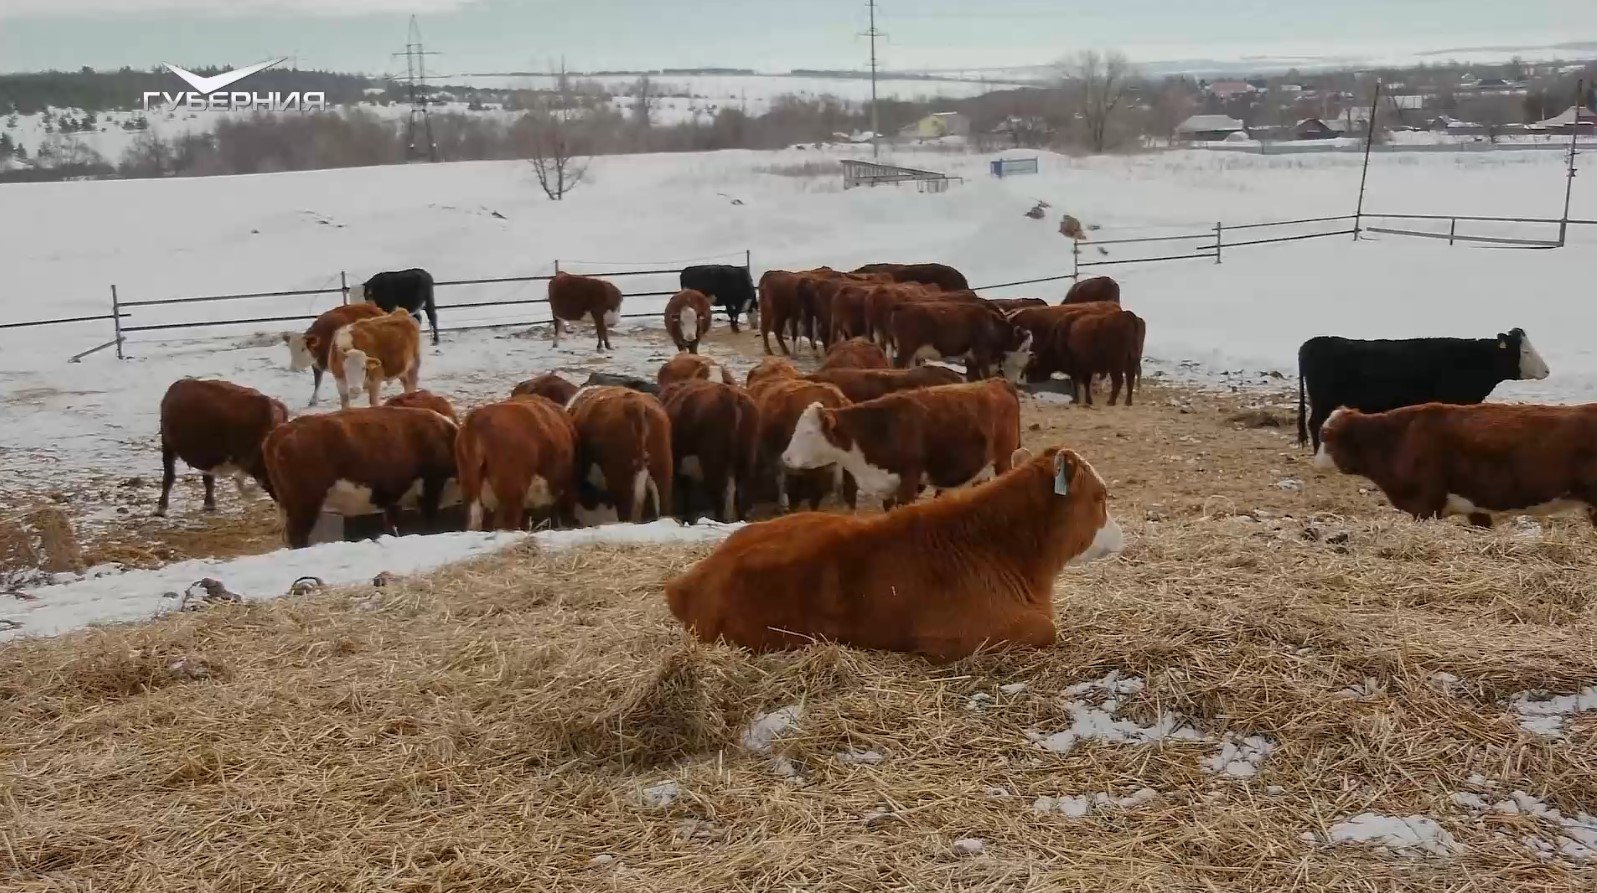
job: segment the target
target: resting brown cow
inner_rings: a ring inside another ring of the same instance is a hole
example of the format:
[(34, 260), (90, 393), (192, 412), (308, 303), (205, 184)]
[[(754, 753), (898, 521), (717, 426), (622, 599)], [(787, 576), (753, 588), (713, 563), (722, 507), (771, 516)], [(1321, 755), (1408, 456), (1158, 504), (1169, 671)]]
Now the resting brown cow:
[(772, 270), (762, 275), (758, 285), (759, 305), (759, 323), (765, 354), (772, 354), (770, 343), (770, 333), (775, 332), (778, 346), (783, 354), (793, 354), (783, 336), (787, 335), (796, 345), (799, 334), (799, 327), (804, 315), (799, 293), (800, 275), (788, 271)]
[(821, 366), (821, 370), (842, 369), (888, 369), (890, 364), (884, 351), (874, 343), (864, 338), (850, 338), (835, 343), (829, 348)]
[(1056, 641), (1052, 595), (1056, 578), (1066, 565), (1119, 552), (1124, 543), (1120, 528), (1107, 511), (1105, 482), (1083, 457), (1056, 446), (1035, 457), (1021, 449), (1005, 459), (1015, 470), (975, 489), (881, 515), (851, 516), (804, 513), (749, 526), (734, 533), (710, 555), (665, 585), (670, 612), (696, 637), (707, 642), (724, 641), (758, 651), (795, 649), (819, 642), (917, 654), (939, 663), (965, 658), (983, 647), (1008, 643), (1045, 648)]
[(620, 386), (584, 387), (566, 407), (578, 432), (576, 466), (580, 507), (591, 513), (604, 504), (613, 505), (619, 522), (651, 521), (665, 514), (672, 504), (673, 460), (669, 419), (658, 399)]
[(800, 374), (798, 368), (788, 359), (781, 357), (767, 357), (759, 362), (748, 374), (746, 378), (747, 388), (753, 391), (771, 381), (797, 378)]
[(406, 394), (418, 388), (420, 357), (420, 331), (418, 323), (408, 310), (397, 308), (388, 314), (359, 320), (343, 327), (335, 333), (329, 359), (342, 408), (350, 408), (352, 390), (363, 389), (367, 393), (369, 407), (376, 407), (383, 382), (399, 379)]
[(429, 530), (436, 529), (438, 508), (451, 500), (445, 490), (456, 477), (454, 451), (457, 424), (432, 411), (402, 407), (376, 407), (299, 417), (276, 427), (265, 441), (264, 456), (290, 548), (306, 547), (319, 514), (324, 511), (348, 517), (384, 512), (389, 533), (396, 533), (400, 510), (416, 504)]
[(1101, 374), (1110, 377), (1112, 388), (1109, 405), (1116, 405), (1123, 383), (1126, 389), (1126, 405), (1131, 407), (1136, 386), (1140, 379), (1145, 330), (1145, 322), (1130, 310), (1113, 313), (1087, 313), (1065, 318), (1056, 324), (1051, 334), (1055, 350), (1063, 359), (1065, 372), (1073, 381), (1073, 399), (1080, 400), (1084, 390), (1086, 406), (1093, 405), (1093, 378)]
[(908, 369), (824, 369), (803, 377), (807, 380), (822, 382), (836, 386), (853, 402), (857, 403), (875, 399), (893, 393), (961, 383), (966, 379), (961, 373), (948, 367), (929, 364)]
[(673, 296), (667, 304), (664, 315), (666, 330), (678, 350), (697, 355), (700, 341), (711, 330), (712, 312), (708, 297), (696, 290), (686, 289)]
[(468, 530), (485, 530), (485, 518), (492, 517), (486, 529), (521, 530), (527, 525), (529, 509), (536, 519), (546, 516), (560, 525), (575, 526), (575, 428), (564, 408), (541, 396), (524, 396), (479, 407), (468, 412), (456, 438), (455, 456), (462, 499), (468, 508)]
[(360, 302), (332, 308), (318, 316), (304, 333), (285, 333), (283, 337), (290, 350), (290, 370), (299, 371), (309, 368), (313, 370), (313, 391), (309, 406), (316, 406), (324, 372), (328, 367), (334, 336), (338, 330), (355, 321), (384, 315), (384, 311), (374, 304)]
[(894, 394), (835, 410), (813, 403), (801, 416), (781, 461), (789, 468), (802, 469), (837, 464), (854, 476), (862, 491), (881, 498), (885, 509), (912, 503), (925, 485), (942, 491), (976, 484), (1009, 470), (1011, 455), (1020, 442), (1018, 390), (1007, 381), (994, 380), (971, 384), (950, 385)]
[(253, 389), (224, 381), (183, 378), (172, 383), (161, 400), (159, 417), (163, 472), (161, 492), (154, 515), (165, 517), (175, 479), (175, 461), (180, 458), (189, 466), (201, 472), (204, 489), (204, 511), (215, 511), (215, 475), (232, 476), (242, 496), (247, 489), (246, 479), (260, 484), (269, 494), (273, 493), (262, 455), (262, 445), (269, 433), (289, 417), (284, 404)]
[(961, 272), (951, 266), (935, 263), (905, 264), (885, 264), (869, 264), (856, 269), (854, 273), (886, 273), (892, 277), (893, 281), (901, 283), (918, 283), (931, 285), (946, 291), (967, 290), (969, 286), (967, 279)]
[(608, 336), (609, 328), (618, 325), (623, 296), (618, 287), (606, 280), (557, 272), (548, 285), (548, 302), (554, 322), (553, 346), (558, 347), (562, 330), (566, 323), (591, 318), (596, 328), (598, 341), (597, 351), (612, 349)]
[(893, 366), (903, 368), (922, 360), (953, 360), (964, 362), (968, 380), (977, 381), (987, 377), (995, 366), (1003, 377), (1017, 383), (1030, 361), (1032, 336), (1030, 332), (1011, 323), (1003, 314), (983, 304), (912, 302), (893, 310), (890, 326), (897, 349)]
[(456, 413), (448, 400), (425, 389), (419, 389), (413, 392), (395, 395), (384, 401), (383, 405), (388, 406), (406, 407), (428, 409), (439, 413), (452, 421), (459, 422)]
[(511, 397), (528, 396), (541, 396), (563, 407), (575, 396), (579, 389), (578, 385), (554, 373), (544, 373), (518, 384), (512, 391)]
[(857, 488), (853, 478), (832, 463), (821, 463), (806, 469), (785, 468), (780, 458), (792, 438), (797, 422), (809, 406), (816, 405), (833, 408), (847, 406), (849, 402), (842, 392), (832, 385), (795, 379), (771, 379), (752, 391), (758, 407), (761, 428), (760, 475), (773, 483), (779, 510), (784, 511), (806, 501), (812, 510), (817, 509), (826, 495), (839, 489), (851, 510), (857, 506)]
[(1397, 508), (1420, 520), (1463, 514), (1475, 526), (1491, 527), (1495, 516), (1548, 515), (1581, 510), (1597, 526), (1597, 404), (1565, 406), (1494, 404), (1461, 405), (1431, 403), (1368, 414), (1346, 407), (1335, 409), (1320, 429), (1321, 444), (1314, 461), (1317, 468), (1369, 478)]
[(760, 433), (757, 405), (747, 391), (735, 385), (696, 379), (667, 387), (662, 398), (670, 421), (675, 472), (676, 516), (686, 522), (694, 516), (693, 497), (697, 491), (707, 496), (715, 519), (725, 522), (744, 519), (750, 504), (750, 489), (754, 483)]
[(1120, 305), (1120, 287), (1117, 281), (1107, 276), (1099, 276), (1077, 281), (1068, 291), (1061, 305), (1070, 305), (1097, 302), (1108, 302)]
[(723, 382), (729, 377), (721, 365), (711, 359), (692, 354), (678, 354), (663, 364), (657, 375), (657, 384), (661, 390), (673, 384), (694, 380), (703, 380), (717, 382)]

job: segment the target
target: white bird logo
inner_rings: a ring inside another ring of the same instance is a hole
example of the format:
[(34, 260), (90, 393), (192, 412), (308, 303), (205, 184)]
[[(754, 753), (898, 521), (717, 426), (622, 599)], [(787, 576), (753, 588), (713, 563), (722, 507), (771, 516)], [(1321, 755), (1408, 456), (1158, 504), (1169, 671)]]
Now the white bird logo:
[(287, 59), (285, 57), (264, 62), (209, 77), (202, 77), (170, 63), (163, 63), (165, 67), (189, 84), (198, 93), (207, 95), (217, 92), (246, 77), (279, 64)]

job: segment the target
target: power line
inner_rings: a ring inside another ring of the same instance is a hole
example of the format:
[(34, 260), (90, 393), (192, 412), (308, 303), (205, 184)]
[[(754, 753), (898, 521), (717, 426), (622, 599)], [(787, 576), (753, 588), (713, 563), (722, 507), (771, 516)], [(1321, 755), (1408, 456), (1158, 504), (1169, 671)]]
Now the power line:
[(876, 28), (876, 0), (867, 0), (869, 15), (869, 29), (861, 36), (867, 36), (870, 42), (871, 104), (870, 108), (873, 158), (879, 158), (880, 132), (878, 110), (878, 95), (877, 91), (878, 69), (876, 42), (879, 37), (888, 36)]
[[(407, 71), (406, 79), (408, 99), (411, 106), (407, 123), (407, 162), (424, 156), (430, 161), (437, 161), (437, 152), (428, 112), (428, 98), (426, 94), (426, 82), (425, 57), (439, 53), (424, 50), (417, 18), (413, 15), (410, 20), (408, 40), (404, 51), (393, 56), (405, 55)], [(424, 150), (417, 145), (418, 120), (426, 142)]]

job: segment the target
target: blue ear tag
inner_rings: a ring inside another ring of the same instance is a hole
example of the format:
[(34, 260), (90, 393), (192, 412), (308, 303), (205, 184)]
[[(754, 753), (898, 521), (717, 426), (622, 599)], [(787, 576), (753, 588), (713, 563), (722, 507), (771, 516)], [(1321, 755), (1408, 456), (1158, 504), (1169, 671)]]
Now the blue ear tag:
[(1055, 465), (1056, 467), (1056, 472), (1054, 480), (1054, 491), (1056, 495), (1063, 496), (1067, 496), (1069, 492), (1067, 473), (1067, 469), (1065, 464), (1063, 455), (1056, 455)]

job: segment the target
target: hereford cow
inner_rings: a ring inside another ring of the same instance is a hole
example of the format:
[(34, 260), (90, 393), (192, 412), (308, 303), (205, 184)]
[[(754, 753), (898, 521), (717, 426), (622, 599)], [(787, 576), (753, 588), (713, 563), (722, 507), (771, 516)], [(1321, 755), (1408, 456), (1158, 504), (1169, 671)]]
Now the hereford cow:
[(1395, 507), (1420, 520), (1463, 514), (1475, 526), (1490, 527), (1495, 517), (1519, 514), (1548, 515), (1581, 510), (1597, 525), (1597, 404), (1562, 406), (1481, 404), (1462, 405), (1435, 402), (1370, 414), (1346, 407), (1334, 410), (1321, 428), (1315, 463), (1321, 469), (1366, 477), (1376, 484)]
[(860, 403), (890, 394), (964, 382), (965, 378), (961, 373), (948, 367), (929, 364), (908, 369), (824, 369), (803, 377), (805, 380), (821, 382), (837, 386), (852, 402)]
[(374, 407), (296, 418), (276, 427), (264, 442), (264, 458), (290, 548), (305, 548), (321, 511), (352, 518), (382, 511), (388, 532), (396, 534), (400, 511), (415, 504), (429, 530), (436, 530), (438, 509), (459, 497), (449, 492), (456, 477), (454, 452), (457, 424), (433, 411), (406, 407)]
[(1107, 276), (1098, 276), (1076, 281), (1067, 292), (1061, 305), (1071, 305), (1098, 302), (1107, 302), (1120, 305), (1120, 287), (1117, 281)]
[(663, 400), (670, 423), (675, 474), (674, 488), (677, 504), (675, 515), (686, 523), (694, 517), (693, 495), (703, 492), (717, 521), (728, 522), (745, 519), (750, 503), (750, 490), (754, 483), (760, 435), (758, 408), (749, 393), (736, 385), (694, 379), (666, 387)]
[(661, 390), (658, 384), (640, 377), (615, 373), (593, 372), (582, 386), (583, 388), (614, 387), (623, 388), (656, 397), (660, 396)]
[(798, 368), (789, 360), (784, 357), (765, 357), (747, 374), (746, 383), (749, 390), (754, 391), (768, 382), (781, 380), (798, 378), (800, 374)]
[(849, 406), (849, 399), (833, 385), (799, 379), (772, 378), (750, 389), (758, 408), (760, 424), (760, 442), (759, 473), (761, 480), (773, 483), (778, 510), (783, 512), (805, 502), (811, 510), (817, 510), (825, 496), (838, 491), (851, 510), (857, 507), (857, 486), (853, 478), (836, 465), (799, 469), (784, 467), (780, 457), (791, 440), (799, 419), (809, 406), (817, 404), (830, 408)]
[(697, 355), (699, 343), (711, 328), (711, 308), (708, 298), (696, 290), (683, 290), (671, 298), (666, 307), (664, 315), (666, 330), (678, 350)]
[(566, 407), (577, 432), (576, 469), (580, 506), (591, 513), (604, 504), (613, 505), (619, 522), (651, 521), (667, 513), (672, 503), (673, 460), (670, 422), (658, 399), (626, 388), (601, 386), (582, 388)]
[(973, 292), (967, 291), (944, 292), (931, 286), (910, 283), (875, 288), (866, 298), (867, 336), (887, 349), (895, 347), (890, 323), (892, 315), (898, 307), (911, 303), (964, 303), (986, 306), (986, 302)]
[(962, 361), (966, 367), (968, 381), (978, 381), (987, 377), (994, 366), (1008, 381), (1019, 382), (1030, 360), (1033, 338), (1030, 332), (1013, 324), (996, 310), (981, 304), (913, 302), (893, 310), (890, 326), (896, 346), (895, 368), (907, 368), (912, 362), (937, 359)]
[[(844, 273), (825, 266), (801, 274), (798, 290), (803, 321), (803, 329), (813, 349), (818, 345), (823, 350), (828, 349), (840, 332), (845, 331), (851, 335), (864, 333), (864, 292), (853, 293), (840, 304), (838, 300), (845, 288), (857, 288), (891, 283), (890, 277), (884, 273)], [(840, 321), (833, 315), (840, 306), (847, 318)]]
[(468, 508), (468, 530), (487, 529), (524, 530), (531, 510), (535, 522), (546, 516), (558, 525), (576, 526), (575, 458), (576, 432), (569, 415), (560, 406), (541, 396), (523, 396), (479, 407), (467, 413), (455, 443), (455, 457), (462, 499)]
[(1093, 406), (1093, 378), (1101, 374), (1110, 378), (1112, 388), (1109, 405), (1116, 405), (1123, 383), (1126, 390), (1126, 406), (1132, 406), (1135, 389), (1140, 380), (1146, 326), (1142, 319), (1129, 310), (1113, 313), (1087, 313), (1065, 318), (1056, 324), (1051, 334), (1054, 354), (1063, 358), (1064, 372), (1071, 378), (1073, 399), (1079, 401), (1083, 391), (1086, 405)]
[(1026, 369), (1025, 380), (1029, 382), (1047, 382), (1054, 373), (1065, 373), (1070, 364), (1069, 358), (1064, 352), (1068, 347), (1068, 338), (1055, 337), (1054, 330), (1061, 322), (1086, 314), (1113, 313), (1120, 312), (1120, 306), (1109, 301), (1065, 306), (1030, 307), (1010, 311), (1006, 316), (1014, 324), (1032, 333), (1032, 360)]
[(425, 389), (419, 389), (413, 392), (395, 395), (384, 401), (383, 405), (427, 409), (437, 412), (452, 421), (459, 422), (456, 413), (448, 400)]
[(738, 326), (739, 316), (746, 313), (750, 318), (750, 326), (755, 325), (757, 296), (749, 269), (743, 266), (729, 265), (697, 265), (682, 269), (679, 280), (681, 289), (698, 291), (709, 297), (714, 306), (725, 310), (729, 318), (731, 331), (736, 335), (740, 331)]
[(563, 407), (573, 398), (579, 389), (577, 385), (554, 373), (545, 373), (520, 383), (512, 390), (511, 397), (532, 396), (541, 396)]
[(1067, 564), (1105, 557), (1123, 549), (1123, 533), (1108, 512), (1103, 478), (1078, 454), (1055, 446), (1036, 457), (1022, 449), (1005, 458), (1014, 470), (975, 489), (882, 515), (850, 516), (804, 513), (749, 526), (734, 533), (710, 555), (665, 585), (670, 612), (696, 637), (709, 643), (720, 640), (757, 651), (798, 649), (818, 642), (917, 654), (941, 664), (964, 658), (984, 647), (1008, 643), (1043, 648), (1056, 642), (1052, 593), (1056, 579)]
[(1504, 380), (1543, 380), (1550, 371), (1522, 329), (1516, 328), (1488, 339), (1426, 338), (1395, 340), (1357, 340), (1321, 335), (1307, 340), (1299, 349), (1299, 381), (1298, 443), (1312, 438), (1313, 449), (1318, 450), (1320, 428), (1335, 408), (1343, 406), (1370, 413), (1425, 403), (1480, 404)]
[(821, 366), (821, 370), (848, 369), (887, 369), (890, 365), (886, 354), (878, 345), (864, 338), (851, 338), (834, 343), (829, 349)]
[(785, 466), (796, 469), (816, 468), (835, 463), (854, 476), (862, 491), (883, 499), (884, 508), (907, 505), (917, 498), (925, 484), (939, 491), (969, 486), (1010, 470), (1010, 456), (1020, 442), (1019, 401), (1015, 386), (1006, 381), (995, 380), (969, 384), (948, 385), (895, 394), (833, 410), (816, 403), (806, 408), (781, 459)]
[(868, 303), (869, 295), (878, 284), (865, 282), (845, 281), (837, 288), (832, 297), (830, 315), (832, 325), (829, 345), (856, 338), (863, 338), (869, 332)]
[(289, 413), (283, 403), (253, 389), (224, 381), (184, 378), (171, 383), (160, 403), (160, 436), (163, 470), (162, 489), (154, 515), (161, 518), (167, 514), (170, 493), (175, 481), (175, 460), (179, 459), (201, 473), (204, 487), (204, 511), (216, 511), (214, 488), (217, 474), (232, 476), (242, 496), (253, 481), (272, 494), (262, 454), (262, 445), (269, 433), (287, 419)]
[(934, 286), (945, 291), (959, 291), (969, 289), (968, 281), (962, 273), (953, 267), (936, 263), (922, 263), (920, 264), (869, 264), (856, 269), (853, 273), (885, 273), (891, 276), (894, 282), (903, 283), (919, 283)]
[(670, 385), (693, 380), (705, 380), (719, 383), (731, 378), (715, 360), (691, 354), (678, 354), (663, 364), (657, 375), (657, 382), (661, 395)]
[(434, 300), (434, 280), (430, 273), (420, 267), (398, 271), (379, 272), (361, 284), (349, 288), (348, 296), (350, 301), (371, 303), (387, 313), (402, 307), (418, 319), (425, 312), (431, 332), (432, 341), (435, 346), (439, 344), (437, 316)]
[(335, 333), (329, 361), (340, 398), (341, 408), (349, 409), (352, 389), (362, 388), (366, 391), (369, 407), (377, 407), (382, 384), (398, 378), (407, 394), (418, 387), (420, 359), (420, 330), (416, 321), (407, 310), (400, 308), (382, 316), (360, 320), (345, 326)]
[(569, 323), (591, 318), (596, 328), (598, 340), (596, 350), (612, 350), (608, 335), (609, 328), (618, 325), (623, 296), (618, 287), (606, 280), (557, 272), (549, 282), (547, 291), (548, 301), (554, 323), (553, 346), (558, 348), (562, 329)]
[(770, 346), (770, 333), (775, 332), (778, 346), (783, 354), (791, 356), (792, 352), (784, 338), (784, 334), (797, 345), (799, 327), (804, 315), (799, 293), (800, 275), (788, 271), (772, 270), (762, 275), (759, 284), (759, 326), (765, 353), (769, 355), (773, 353)]
[(290, 369), (297, 372), (308, 368), (313, 371), (313, 392), (308, 406), (316, 406), (324, 372), (328, 367), (334, 336), (339, 329), (358, 320), (385, 315), (383, 309), (376, 305), (362, 302), (338, 306), (320, 314), (304, 333), (286, 333), (282, 336), (290, 351)]

